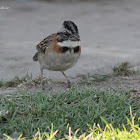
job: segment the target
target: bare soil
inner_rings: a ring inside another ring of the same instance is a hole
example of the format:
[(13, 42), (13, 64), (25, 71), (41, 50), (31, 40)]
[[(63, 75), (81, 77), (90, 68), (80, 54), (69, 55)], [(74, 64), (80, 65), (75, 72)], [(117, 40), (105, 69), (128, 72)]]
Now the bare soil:
[[(38, 80), (38, 83), (31, 82), (27, 82), (23, 84), (20, 84), (16, 87), (1, 88), (0, 91), (1, 94), (10, 94), (19, 91), (27, 92), (27, 91), (32, 93), (37, 92), (45, 92), (43, 93), (52, 92), (52, 94), (53, 94), (61, 92), (66, 92), (74, 88), (77, 88), (77, 90), (94, 89), (107, 90), (110, 88), (117, 89), (121, 89), (129, 91), (131, 91), (134, 93), (139, 95), (140, 97), (140, 74), (137, 74), (129, 76), (121, 77), (123, 76), (117, 77), (112, 76), (104, 79), (100, 78), (100, 76), (95, 79), (96, 78), (91, 77), (87, 78), (80, 76), (75, 79), (72, 80), (72, 88), (68, 89), (67, 86), (66, 80), (64, 80), (54, 81), (49, 79), (47, 82), (48, 83), (44, 83), (46, 88), (43, 91), (41, 88)], [(48, 89), (49, 86), (49, 91)]]

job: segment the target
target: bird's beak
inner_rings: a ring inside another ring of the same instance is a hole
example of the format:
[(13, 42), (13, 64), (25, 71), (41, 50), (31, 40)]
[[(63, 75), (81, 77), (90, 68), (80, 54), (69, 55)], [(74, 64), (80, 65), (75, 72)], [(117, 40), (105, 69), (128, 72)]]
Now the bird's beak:
[(78, 34), (74, 34), (70, 36), (70, 39), (73, 41), (80, 41), (80, 38)]

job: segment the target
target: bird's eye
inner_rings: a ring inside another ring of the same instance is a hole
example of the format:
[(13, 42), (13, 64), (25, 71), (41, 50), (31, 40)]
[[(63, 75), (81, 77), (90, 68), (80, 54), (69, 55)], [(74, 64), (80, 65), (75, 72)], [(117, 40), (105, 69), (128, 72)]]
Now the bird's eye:
[(67, 36), (68, 33), (66, 32), (64, 32), (64, 36)]

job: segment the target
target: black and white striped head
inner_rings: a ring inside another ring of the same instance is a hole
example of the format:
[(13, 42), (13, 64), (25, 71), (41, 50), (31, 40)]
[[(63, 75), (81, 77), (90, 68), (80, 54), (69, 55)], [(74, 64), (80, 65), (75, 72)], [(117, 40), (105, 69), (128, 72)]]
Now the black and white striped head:
[(59, 43), (60, 41), (62, 47), (62, 42), (64, 44), (68, 44), (68, 41), (71, 45), (73, 43), (72, 47), (73, 46), (75, 46), (77, 42), (77, 46), (80, 42), (80, 38), (79, 34), (78, 29), (75, 23), (71, 21), (64, 21), (62, 27), (58, 32), (57, 35), (57, 39)]

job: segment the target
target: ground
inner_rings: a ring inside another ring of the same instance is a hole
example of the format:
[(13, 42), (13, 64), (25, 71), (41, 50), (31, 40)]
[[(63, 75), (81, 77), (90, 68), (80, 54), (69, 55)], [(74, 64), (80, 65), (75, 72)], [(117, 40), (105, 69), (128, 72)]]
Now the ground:
[[(81, 89), (91, 89), (91, 88), (103, 90), (110, 89), (108, 88), (119, 89), (132, 90), (134, 93), (139, 94), (140, 92), (140, 74), (135, 74), (128, 76), (110, 76), (110, 74), (108, 75), (90, 75), (92, 76), (86, 75), (80, 75), (70, 81), (72, 81), (72, 87), (77, 87), (77, 86)], [(54, 81), (52, 79), (44, 80), (45, 81), (44, 83), (46, 87), (46, 89), (43, 91), (41, 87), (40, 86), (40, 81), (38, 77), (36, 80), (32, 80), (29, 78), (24, 78), (27, 80), (24, 80), (18, 83), (17, 80), (14, 79), (13, 81), (7, 82), (8, 84), (4, 83), (6, 84), (2, 87), (1, 86), (0, 93), (3, 94), (7, 94), (11, 93), (16, 92), (19, 90), (17, 89), (26, 90), (27, 90), (32, 93), (35, 92), (39, 92), (41, 91), (46, 93), (47, 88), (49, 85), (50, 90), (55, 93), (61, 92), (65, 92), (70, 90), (72, 89), (68, 89), (67, 86), (66, 80), (62, 80)]]
[[(22, 77), (26, 75), (27, 72), (32, 74), (35, 79), (40, 73), (39, 66), (38, 62), (33, 62), (32, 58), (36, 51), (36, 45), (43, 39), (49, 35), (58, 31), (61, 27), (64, 20), (70, 20), (74, 21), (77, 25), (79, 29), (81, 39), (82, 53), (80, 58), (77, 64), (72, 68), (65, 72), (70, 79), (76, 78), (80, 74), (86, 75), (87, 74), (109, 74), (112, 70), (113, 67), (118, 65), (123, 62), (129, 62), (129, 67), (136, 69), (139, 69), (140, 65), (140, 58), (139, 51), (140, 53), (139, 40), (140, 34), (139, 30), (140, 26), (139, 22), (140, 20), (140, 10), (139, 6), (140, 2), (139, 0), (108, 0), (104, 1), (102, 0), (90, 2), (80, 2), (66, 3), (62, 2), (58, 3), (49, 3), (44, 1), (10, 0), (5, 1), (1, 1), (0, 5), (10, 7), (7, 9), (0, 9), (0, 29), (1, 33), (0, 42), (0, 68), (0, 80), (7, 81), (11, 80), (16, 76)], [(64, 77), (58, 72), (52, 72), (46, 70), (44, 76), (55, 81), (60, 80), (64, 80)]]

